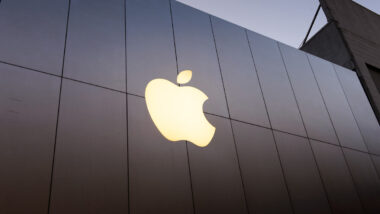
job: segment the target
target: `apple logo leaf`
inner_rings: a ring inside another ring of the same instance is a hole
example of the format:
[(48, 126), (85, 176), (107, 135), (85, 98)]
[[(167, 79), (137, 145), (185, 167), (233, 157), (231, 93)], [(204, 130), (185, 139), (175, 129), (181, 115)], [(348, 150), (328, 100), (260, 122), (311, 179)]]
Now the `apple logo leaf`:
[[(215, 133), (215, 128), (206, 118), (203, 111), (203, 104), (208, 99), (207, 95), (197, 88), (189, 86), (181, 86), (173, 83), (168, 80), (159, 78), (150, 81), (147, 85), (145, 91), (145, 98), (148, 111), (155, 125), (161, 134), (169, 141), (181, 141), (185, 140), (192, 143), (197, 146), (204, 147), (210, 143)], [(186, 84), (192, 79), (192, 70), (184, 70), (179, 73), (177, 77), (177, 84)]]
[(191, 80), (192, 76), (192, 71), (190, 70), (184, 70), (180, 72), (177, 77), (177, 83), (180, 84), (185, 84), (189, 82)]

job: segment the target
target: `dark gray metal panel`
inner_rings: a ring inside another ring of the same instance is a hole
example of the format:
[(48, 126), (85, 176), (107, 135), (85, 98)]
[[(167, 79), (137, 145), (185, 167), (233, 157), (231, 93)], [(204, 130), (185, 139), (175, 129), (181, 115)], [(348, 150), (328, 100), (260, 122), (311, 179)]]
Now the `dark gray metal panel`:
[(359, 195), (363, 203), (366, 213), (371, 213), (375, 214), (380, 212), (380, 180), (376, 172), (376, 170), (368, 154), (348, 149), (343, 149), (344, 153), (346, 156), (349, 167), (351, 170), (355, 184), (356, 184)]
[(370, 156), (372, 157), (373, 162), (375, 165), (376, 171), (377, 169), (377, 174), (379, 177), (380, 179), (380, 156), (374, 155)]
[(354, 185), (351, 175), (348, 168), (342, 151), (340, 147), (334, 146), (330, 144), (323, 143), (316, 141), (312, 140), (311, 142), (312, 146), (316, 159), (318, 165), (320, 170), (321, 176), (324, 182), (326, 189), (330, 202), (333, 213), (338, 213), (347, 214), (351, 213), (354, 214), (363, 213), (362, 207), (356, 191)]
[(263, 91), (264, 99), (266, 102), (270, 120), (273, 128), (279, 130), (299, 135), (306, 136), (306, 134), (294, 95), (285, 69), (280, 51), (279, 50), (277, 42), (253, 32), (249, 31), (248, 34), (253, 55), (254, 60)]
[(204, 92), (210, 98), (204, 105), (205, 112), (227, 117), (229, 116), (223, 86), (222, 80), (217, 57), (209, 15), (200, 11), (185, 5), (176, 1), (171, 1), (173, 13), (173, 20), (177, 53), (179, 70), (185, 70), (189, 69), (193, 71), (192, 79), (188, 85), (197, 87)]
[(131, 213), (171, 213), (175, 214), (182, 213), (193, 213), (192, 200), (191, 185), (187, 155), (185, 142), (171, 142), (165, 139), (154, 125), (147, 110), (144, 99), (139, 97), (128, 95), (128, 127), (129, 159), (130, 193), (130, 207)]
[(80, 0), (71, 2), (69, 26), (68, 27), (68, 36), (66, 46), (65, 67), (63, 75), (67, 77), (118, 90), (125, 91), (125, 33), (124, 10), (124, 0), (110, 0), (106, 1), (98, 0)]
[(0, 60), (3, 61), (31, 68), (54, 74), (61, 75), (67, 15), (69, 0), (36, 0), (32, 1), (26, 0), (12, 0), (10, 1), (2, 1), (0, 9), (0, 38)]
[(380, 156), (373, 155), (371, 156), (373, 161), (379, 177), (380, 179)]
[(62, 89), (54, 167), (50, 213), (124, 213), (128, 212), (127, 185), (127, 158), (126, 95), (120, 93), (64, 79)]
[(126, 0), (126, 17), (127, 33), (126, 37), (127, 43), (127, 91), (130, 93), (144, 96), (146, 84), (151, 80), (157, 78), (163, 78), (175, 82), (177, 73), (172, 24), (170, 13), (170, 5), (168, 0)]
[(339, 139), (342, 146), (353, 148), (364, 151), (367, 151), (360, 132), (346, 99), (343, 91), (341, 87), (338, 79), (335, 73), (332, 63), (329, 62), (317, 57), (308, 54), (309, 59), (318, 84), (330, 115), (332, 122), (334, 126)]
[(292, 213), (290, 202), (279, 159), (272, 132), (271, 130), (238, 122), (233, 121), (233, 129), (241, 168), (248, 205), (250, 213), (271, 213), (275, 214), (280, 213)]
[(349, 70), (335, 64), (335, 69), (349, 104), (354, 115), (361, 132), (369, 151), (372, 153), (380, 155), (380, 127), (371, 106), (360, 82), (355, 72)]
[(283, 167), (286, 180), (288, 185), (295, 211), (295, 213), (313, 213), (317, 214), (326, 213), (330, 213), (330, 210), (328, 202), (320, 177), (317, 166), (315, 162), (311, 148), (307, 139), (300, 137), (275, 131), (274, 133)]
[(231, 118), (263, 126), (270, 127), (270, 125), (257, 76), (252, 59), (246, 35), (244, 29), (235, 25), (226, 22), (218, 18), (212, 17), (212, 21), (214, 29), (215, 37), (224, 83)]
[(47, 213), (53, 152), (58, 107), (59, 87), (60, 82), (59, 78), (3, 64), (0, 63), (0, 169), (1, 173), (0, 180), (0, 213)]
[(306, 54), (296, 49), (280, 43), (280, 49), (281, 49), (285, 64), (299, 107), (307, 132), (309, 137), (315, 139), (336, 144), (339, 144), (327, 110), (312, 71), (308, 60)]
[(216, 127), (215, 136), (208, 146), (201, 148), (189, 143), (188, 149), (194, 198), (195, 213), (200, 214), (219, 213), (221, 214), (226, 213), (234, 213), (238, 214), (243, 213), (247, 213), (241, 177), (230, 123), (229, 119), (208, 115), (209, 122)]

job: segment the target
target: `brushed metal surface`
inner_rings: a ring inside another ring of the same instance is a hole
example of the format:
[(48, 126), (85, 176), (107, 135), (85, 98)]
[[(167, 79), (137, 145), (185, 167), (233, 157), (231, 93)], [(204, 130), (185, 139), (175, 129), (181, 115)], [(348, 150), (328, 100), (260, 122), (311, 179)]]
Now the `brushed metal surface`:
[(271, 213), (275, 214), (280, 213), (292, 213), (292, 209), (290, 204), (290, 200), (283, 175), (277, 150), (271, 130), (239, 122), (233, 121), (233, 129), (237, 147), (238, 155), (242, 173), (248, 206), (250, 213)]
[(68, 80), (63, 80), (59, 118), (53, 176), (51, 199), (50, 213), (126, 213), (128, 209), (127, 186), (127, 138), (126, 115), (126, 98), (125, 94)]
[(329, 205), (318, 170), (311, 148), (307, 139), (285, 133), (274, 131), (275, 139), (277, 143), (280, 157), (284, 171), (285, 177), (287, 182), (294, 207), (295, 213), (313, 213), (317, 214), (324, 213), (331, 213)]
[(241, 176), (239, 169), (238, 160), (234, 144), (230, 121), (224, 118), (208, 115), (209, 122), (216, 127), (215, 136), (207, 147), (201, 148), (189, 143), (188, 146), (192, 183), (194, 198), (195, 213), (203, 214), (214, 213), (247, 213)]
[(341, 84), (346, 96), (348, 102), (350, 106), (365, 142), (368, 148), (369, 152), (380, 155), (380, 127), (371, 106), (360, 82), (357, 76), (354, 72), (337, 65), (334, 65), (337, 74)]
[(345, 96), (333, 67), (332, 63), (308, 54), (309, 59), (318, 84), (320, 88), (322, 95), (324, 99), (339, 140), (341, 145), (347, 147), (357, 149), (363, 151), (367, 151), (367, 150), (360, 132)]
[(333, 213), (353, 213), (351, 214), (363, 213), (363, 209), (359, 198), (356, 191), (353, 180), (348, 167), (346, 163), (344, 155), (341, 148), (333, 145), (311, 140), (311, 143), (316, 160), (320, 170), (321, 176), (325, 186)]
[(63, 75), (70, 78), (122, 91), (125, 91), (125, 32), (124, 9), (124, 0), (110, 0), (106, 1), (98, 0), (81, 0), (79, 1), (71, 1), (70, 10), (70, 16), (68, 26), (68, 32), (66, 46), (65, 63)]
[(174, 45), (173, 33), (170, 10), (170, 5), (168, 0), (126, 0), (126, 30), (127, 52), (127, 92), (138, 95), (144, 96), (146, 86), (149, 81), (156, 78), (162, 78), (167, 79), (175, 83), (177, 74), (176, 59)]
[(65, 35), (69, 1), (67, 0), (37, 0), (33, 1), (25, 0), (13, 0), (9, 1), (2, 1), (0, 9), (0, 38), (0, 60), (29, 68), (40, 70), (57, 75), (61, 75), (63, 58)]
[(203, 91), (209, 98), (204, 107), (205, 112), (227, 117), (229, 116), (223, 86), (222, 79), (219, 67), (209, 15), (200, 11), (185, 5), (176, 1), (171, 1), (172, 6), (174, 30), (176, 47), (179, 71), (189, 69), (193, 71), (193, 75), (192, 79), (187, 85), (196, 87)]
[(374, 214), (379, 212), (380, 208), (380, 180), (376, 172), (376, 170), (368, 154), (348, 149), (343, 149), (344, 154), (345, 154), (347, 159), (348, 165), (350, 169), (360, 197), (364, 206), (365, 212)]
[(130, 209), (131, 213), (171, 213), (175, 214), (182, 213), (193, 213), (192, 196), (189, 169), (185, 142), (170, 142), (163, 137), (153, 123), (149, 115), (144, 99), (139, 97), (128, 95), (128, 133), (129, 155)]
[(373, 155), (371, 156), (373, 161), (378, 174), (379, 179), (380, 177), (380, 156)]
[(212, 22), (214, 30), (217, 50), (220, 62), (221, 70), (223, 77), (224, 85), (231, 118), (267, 127), (270, 127), (270, 125), (257, 75), (253, 62), (249, 47), (248, 41), (246, 36), (245, 29), (229, 23), (215, 17), (212, 17)]
[(253, 55), (254, 60), (263, 92), (272, 127), (272, 128), (283, 131), (303, 136), (306, 136), (306, 134), (293, 92), (285, 68), (280, 51), (279, 50), (277, 42), (253, 32), (249, 31), (248, 35)]
[(48, 203), (49, 199), (51, 171), (54, 148), (56, 123), (57, 118), (60, 80), (59, 78), (20, 68), (7, 65), (0, 63), (0, 172), (0, 213), (47, 213)]
[(339, 143), (332, 124), (321, 94), (307, 58), (306, 54), (296, 49), (280, 43), (280, 49), (282, 53), (287, 71), (294, 91), (308, 136), (308, 137), (319, 140), (336, 144), (338, 145)]

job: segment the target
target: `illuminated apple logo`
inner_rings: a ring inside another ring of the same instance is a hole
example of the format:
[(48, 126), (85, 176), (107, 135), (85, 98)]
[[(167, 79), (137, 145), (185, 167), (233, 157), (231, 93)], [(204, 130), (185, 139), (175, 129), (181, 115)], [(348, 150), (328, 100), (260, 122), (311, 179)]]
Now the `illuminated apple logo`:
[[(203, 104), (208, 98), (203, 92), (196, 88), (188, 86), (179, 86), (165, 79), (158, 78), (150, 81), (147, 85), (145, 91), (146, 104), (151, 117), (154, 123), (162, 135), (170, 141), (174, 141), (187, 140), (200, 147), (204, 147), (208, 145), (214, 136), (215, 131), (215, 127), (210, 124), (203, 113)], [(186, 84), (191, 80), (192, 74), (192, 70), (184, 70), (177, 75), (177, 84)]]

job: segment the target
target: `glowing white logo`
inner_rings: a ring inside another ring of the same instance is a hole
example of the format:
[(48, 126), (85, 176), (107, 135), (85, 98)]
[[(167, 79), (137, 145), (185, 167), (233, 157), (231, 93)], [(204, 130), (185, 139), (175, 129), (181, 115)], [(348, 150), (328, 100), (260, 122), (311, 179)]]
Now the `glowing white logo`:
[[(146, 104), (151, 117), (154, 123), (162, 135), (170, 141), (174, 141), (187, 140), (200, 147), (204, 147), (208, 145), (214, 136), (215, 131), (215, 127), (210, 124), (203, 113), (203, 103), (209, 98), (203, 92), (196, 88), (188, 86), (179, 86), (165, 79), (159, 79), (161, 78), (150, 81), (147, 85), (145, 91)], [(192, 70), (185, 70), (178, 74), (177, 79), (177, 84), (186, 84), (192, 79)]]

